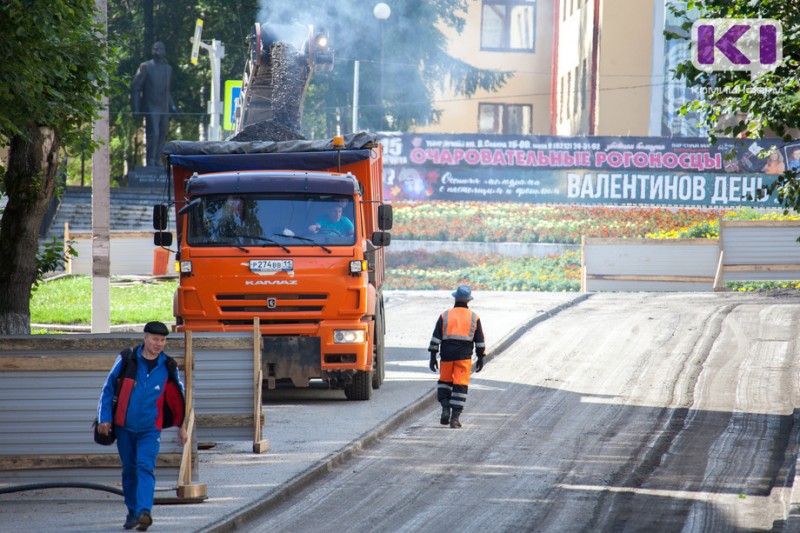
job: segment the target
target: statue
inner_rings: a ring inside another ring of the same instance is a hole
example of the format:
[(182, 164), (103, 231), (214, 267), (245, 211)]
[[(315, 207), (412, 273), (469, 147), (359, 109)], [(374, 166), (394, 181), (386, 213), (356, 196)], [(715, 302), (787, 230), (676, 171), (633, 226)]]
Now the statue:
[(170, 87), (172, 68), (164, 61), (165, 47), (161, 41), (152, 44), (152, 59), (141, 63), (136, 74), (131, 87), (131, 107), (135, 117), (145, 116), (146, 140), (146, 166), (153, 167), (161, 165), (160, 159), (167, 137), (169, 122), (169, 112), (176, 110), (170, 94)]

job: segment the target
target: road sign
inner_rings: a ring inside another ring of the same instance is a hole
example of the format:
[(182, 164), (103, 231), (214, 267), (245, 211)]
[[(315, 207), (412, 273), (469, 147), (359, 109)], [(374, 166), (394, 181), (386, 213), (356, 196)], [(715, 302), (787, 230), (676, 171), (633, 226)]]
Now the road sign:
[(192, 40), (193, 44), (191, 54), (191, 62), (194, 66), (198, 63), (199, 49), (201, 41), (201, 37), (203, 26), (203, 19), (197, 19), (193, 38)]
[(224, 111), (222, 128), (227, 131), (231, 131), (234, 129), (236, 117), (236, 112), (239, 96), (241, 92), (242, 80), (226, 80), (225, 84), (224, 103)]

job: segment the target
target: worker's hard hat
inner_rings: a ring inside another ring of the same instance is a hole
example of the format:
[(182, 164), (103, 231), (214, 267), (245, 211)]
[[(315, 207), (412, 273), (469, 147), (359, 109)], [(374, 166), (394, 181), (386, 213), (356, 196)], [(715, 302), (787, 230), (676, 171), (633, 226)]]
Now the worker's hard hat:
[(465, 285), (460, 285), (457, 289), (452, 295), (457, 301), (471, 301), (473, 298), (471, 294), (471, 290), (469, 286)]

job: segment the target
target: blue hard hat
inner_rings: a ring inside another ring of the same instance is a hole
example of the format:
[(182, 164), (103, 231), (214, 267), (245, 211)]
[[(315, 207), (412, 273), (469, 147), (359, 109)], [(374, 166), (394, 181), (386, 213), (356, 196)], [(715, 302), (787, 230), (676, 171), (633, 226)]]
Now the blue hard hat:
[(471, 301), (473, 298), (471, 294), (471, 290), (469, 286), (465, 285), (460, 285), (457, 289), (452, 295), (457, 301)]

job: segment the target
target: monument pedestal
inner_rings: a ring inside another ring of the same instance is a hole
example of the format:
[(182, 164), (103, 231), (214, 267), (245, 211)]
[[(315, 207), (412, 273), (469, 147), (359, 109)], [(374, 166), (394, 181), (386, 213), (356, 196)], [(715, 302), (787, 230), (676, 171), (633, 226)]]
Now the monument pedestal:
[(163, 187), (167, 180), (166, 168), (162, 166), (136, 166), (134, 170), (128, 172), (128, 187), (153, 188)]

